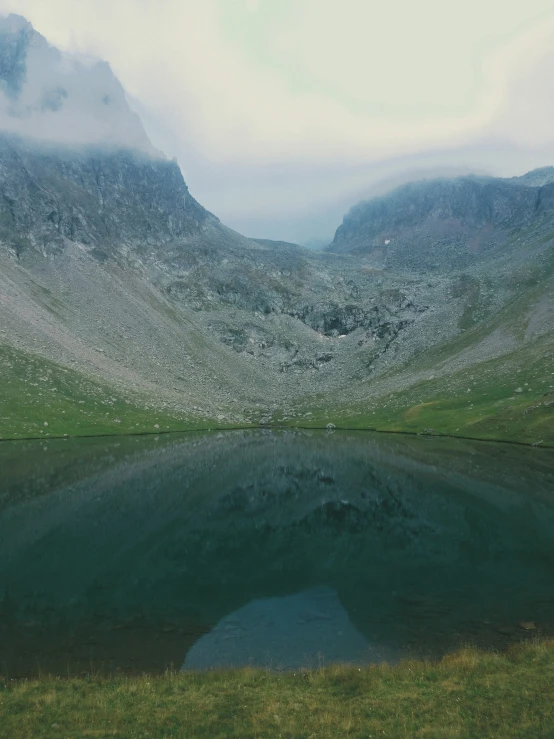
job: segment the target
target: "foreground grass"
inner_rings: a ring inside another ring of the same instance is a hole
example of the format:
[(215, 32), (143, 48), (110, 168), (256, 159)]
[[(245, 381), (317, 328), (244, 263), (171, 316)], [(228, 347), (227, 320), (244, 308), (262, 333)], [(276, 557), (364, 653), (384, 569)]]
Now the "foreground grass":
[(259, 737), (374, 737), (477, 738), (554, 737), (554, 641), (515, 646), (506, 654), (481, 653), (468, 648), (448, 656), (438, 663), (407, 662), (391, 667), (384, 665), (361, 668), (337, 666), (315, 671), (280, 674), (251, 669), (132, 677), (63, 679), (45, 678), (27, 681), (0, 681), (0, 737), (77, 737), (240, 737), (244, 739)]

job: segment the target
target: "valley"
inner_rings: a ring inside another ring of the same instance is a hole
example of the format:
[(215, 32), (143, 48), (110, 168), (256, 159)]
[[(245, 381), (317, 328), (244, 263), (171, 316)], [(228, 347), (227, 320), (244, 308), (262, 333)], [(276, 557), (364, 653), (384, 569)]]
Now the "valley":
[[(265, 425), (328, 425), (395, 431), (444, 433), (543, 444), (554, 443), (551, 397), (554, 381), (554, 168), (546, 167), (515, 178), (467, 177), (421, 180), (354, 206), (345, 216), (331, 244), (318, 251), (285, 242), (247, 238), (230, 229), (192, 197), (176, 161), (169, 161), (147, 142), (131, 148), (116, 144), (63, 144), (5, 132), (0, 135), (0, 358), (4, 380), (0, 408), (0, 438), (154, 432), (164, 430)], [(22, 20), (2, 38), (18, 37), (21, 44), (7, 47), (16, 56), (0, 70), (0, 77), (15, 90), (20, 81), (16, 73), (28, 54), (48, 43)], [(137, 121), (122, 102), (119, 113), (137, 130)]]
[(539, 0), (515, 7), (460, 6), (255, 0), (163, 3), (19, 2), (41, 33), (6, 0), (0, 0), (0, 728), (1, 737), (263, 737), (554, 737), (554, 593), (552, 581), (554, 514), (554, 180), (550, 67), (554, 28)]
[[(499, 236), (483, 225), (501, 244), (491, 253), (458, 243), (459, 265), (413, 265), (419, 247), (406, 239), (394, 253), (394, 269), (377, 257), (371, 244), (361, 252), (357, 236), (352, 250), (313, 252), (295, 245), (253, 242), (230, 230), (192, 200), (175, 164), (152, 162), (131, 153), (74, 155), (71, 174), (58, 175), (69, 155), (31, 149), (15, 138), (3, 143), (12, 152), (2, 167), (4, 202), (11, 196), (13, 213), (3, 215), (4, 242), (0, 249), (0, 290), (2, 355), (6, 373), (12, 368), (15, 380), (5, 383), (0, 425), (2, 438), (53, 434), (155, 432), (156, 425), (169, 429), (268, 423), (328, 424), (421, 432), (426, 429), (469, 436), (552, 443), (552, 424), (548, 393), (552, 390), (554, 219), (547, 197), (554, 184), (523, 188), (500, 181), (498, 188), (515, 188), (514, 200), (531, 191), (534, 202), (541, 195), (543, 206), (525, 229), (503, 227)], [(105, 395), (118, 397), (131, 424), (108, 408), (100, 415), (80, 409), (87, 420), (65, 426), (58, 407), (65, 390), (36, 382), (33, 372), (71, 377), (87, 408), (101, 385)], [(32, 398), (29, 415), (16, 419), (6, 398)], [(150, 217), (150, 189), (157, 191), (157, 224)], [(94, 164), (103, 186), (88, 178)], [(500, 373), (504, 381), (491, 392), (491, 382)], [(151, 181), (143, 192), (134, 185)], [(423, 226), (411, 227), (418, 239)], [(118, 219), (114, 202), (126, 217)], [(66, 225), (77, 221), (82, 232)], [(183, 194), (174, 202), (176, 185)], [(112, 203), (108, 214), (101, 202)]]

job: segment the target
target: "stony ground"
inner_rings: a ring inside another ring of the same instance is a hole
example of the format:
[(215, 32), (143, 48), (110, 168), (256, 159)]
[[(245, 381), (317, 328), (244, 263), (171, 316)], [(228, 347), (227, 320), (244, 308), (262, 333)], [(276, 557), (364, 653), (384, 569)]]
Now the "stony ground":
[[(491, 231), (467, 205), (471, 224), (463, 232), (423, 208), (420, 227), (403, 228), (390, 265), (371, 249), (360, 249), (360, 223), (349, 252), (342, 237), (340, 253), (312, 251), (290, 244), (248, 240), (224, 226), (192, 199), (175, 165), (126, 156), (38, 153), (9, 141), (0, 147), (0, 183), (9, 204), (0, 214), (0, 345), (5, 378), (0, 408), (0, 436), (6, 438), (39, 433), (102, 433), (179, 426), (272, 423), (337, 422), (421, 431), (427, 428), (470, 435), (483, 431), (475, 417), (458, 424), (459, 411), (471, 399), (473, 408), (495, 416), (495, 408), (486, 407), (491, 376), (499, 371), (506, 390), (497, 401), (513, 399), (514, 413), (523, 397), (537, 404), (540, 396), (519, 394), (517, 372), (543, 363), (532, 392), (549, 391), (548, 367), (554, 343), (554, 209), (530, 210), (537, 188), (520, 186), (526, 197), (512, 197), (511, 186), (501, 181), (498, 198), (510, 216)], [(530, 411), (506, 430), (501, 424), (488, 424), (487, 435), (498, 429), (500, 438), (516, 437), (540, 415), (546, 428), (524, 435), (528, 442), (548, 442), (552, 434), (548, 398), (538, 414)], [(82, 417), (79, 424), (64, 422), (61, 396)], [(128, 413), (102, 408), (97, 394), (115, 397)], [(463, 258), (428, 264), (430, 243), (435, 254), (461, 253)], [(71, 391), (62, 383), (41, 383), (36, 373), (71, 378)], [(437, 221), (456, 235), (445, 245), (437, 236)], [(82, 394), (87, 410), (77, 408), (72, 398)], [(447, 187), (436, 202), (453, 197)], [(422, 262), (413, 263), (420, 248)]]

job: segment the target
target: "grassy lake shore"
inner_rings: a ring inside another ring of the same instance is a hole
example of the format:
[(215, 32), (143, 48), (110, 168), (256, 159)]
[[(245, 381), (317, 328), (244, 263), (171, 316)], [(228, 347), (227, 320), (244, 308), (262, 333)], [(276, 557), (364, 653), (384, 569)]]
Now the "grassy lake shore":
[(30, 680), (0, 680), (0, 736), (7, 739), (55, 737), (148, 737), (155, 739), (163, 737), (240, 737), (246, 739), (261, 737), (375, 737), (414, 738), (533, 738), (554, 736), (554, 640), (515, 645), (503, 655), (465, 648), (434, 663), (407, 660), (396, 666), (380, 665), (362, 668), (341, 666), (279, 674), (257, 669), (244, 669), (198, 673), (169, 673), (159, 676), (86, 676), (62, 679), (46, 676)]

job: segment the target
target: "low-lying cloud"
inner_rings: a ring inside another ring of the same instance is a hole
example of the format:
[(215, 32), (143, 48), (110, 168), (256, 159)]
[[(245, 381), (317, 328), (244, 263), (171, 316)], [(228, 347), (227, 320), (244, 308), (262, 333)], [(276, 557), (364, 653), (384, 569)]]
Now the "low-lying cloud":
[(49, 142), (84, 145), (97, 144), (116, 146), (131, 146), (150, 153), (154, 153), (139, 116), (130, 109), (123, 89), (106, 62), (60, 52), (48, 44), (44, 37), (32, 29), (21, 17), (11, 16), (0, 22), (0, 39), (5, 50), (1, 72), (0, 111), (0, 130)]
[[(27, 122), (15, 119), (3, 100), (1, 125), (27, 126), (35, 115), (45, 135), (86, 139), (100, 135), (146, 147), (140, 124), (128, 116), (124, 94), (112, 77), (114, 107), (100, 105), (103, 89), (108, 90), (109, 67), (76, 61), (87, 56), (107, 59), (143, 120), (153, 146), (178, 159), (193, 195), (230, 225), (250, 235), (299, 240), (330, 237), (345, 209), (359, 199), (412, 176), (473, 171), (508, 176), (554, 162), (554, 106), (550, 79), (554, 61), (554, 29), (551, 0), (529, 0), (523, 5), (515, 0), (469, 0), (457, 9), (441, 0), (404, 1), (390, 6), (358, 0), (183, 0), (48, 0), (0, 0), (0, 10), (23, 12), (52, 43), (75, 54), (74, 86), (63, 85), (67, 97), (36, 70), (36, 85), (29, 88), (29, 104), (37, 109)], [(94, 100), (79, 101), (79, 87), (85, 90), (85, 85), (99, 90)], [(62, 128), (55, 124), (62, 111), (66, 117)]]

